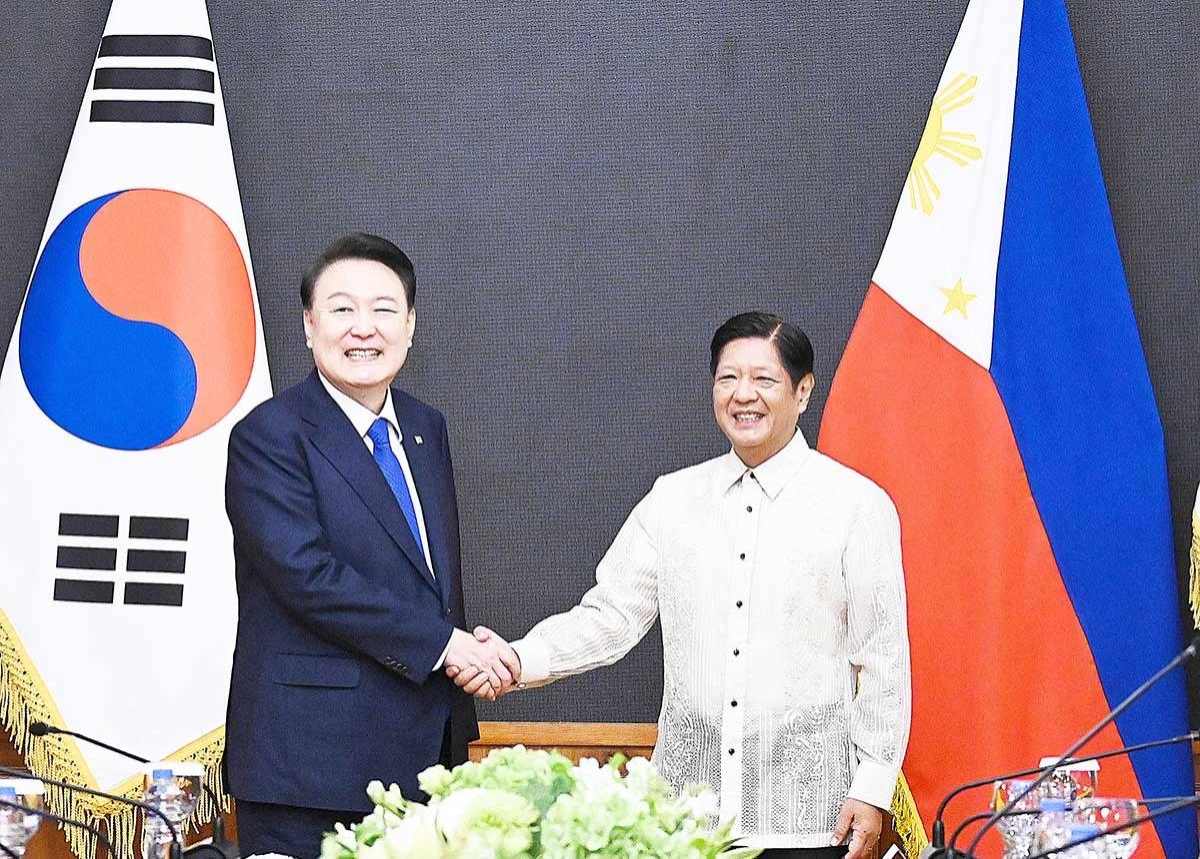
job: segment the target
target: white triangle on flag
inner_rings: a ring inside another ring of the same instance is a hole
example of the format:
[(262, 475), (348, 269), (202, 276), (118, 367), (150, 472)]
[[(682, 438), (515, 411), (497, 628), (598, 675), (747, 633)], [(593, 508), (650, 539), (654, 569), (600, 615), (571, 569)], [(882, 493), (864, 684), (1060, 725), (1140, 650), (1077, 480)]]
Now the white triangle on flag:
[(944, 69), (930, 113), (873, 280), (910, 313), (984, 368), (990, 367), (997, 264), (1007, 182), (1023, 0), (990, 0), (971, 3)]

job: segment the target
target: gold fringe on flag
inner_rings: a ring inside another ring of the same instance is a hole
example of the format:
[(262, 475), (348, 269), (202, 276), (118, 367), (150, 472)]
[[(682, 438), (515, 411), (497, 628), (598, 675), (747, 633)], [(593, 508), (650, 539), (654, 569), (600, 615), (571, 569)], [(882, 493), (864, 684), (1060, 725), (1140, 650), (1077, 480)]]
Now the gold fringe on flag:
[[(31, 723), (40, 721), (55, 725), (65, 725), (41, 678), (4, 613), (0, 610), (0, 719), (18, 751), (24, 756), (27, 767), (36, 778), (49, 778), (100, 790), (74, 739), (58, 734), (32, 739), (27, 730)], [(118, 856), (136, 855), (140, 852), (136, 842), (140, 813), (134, 807), (46, 784), (46, 807), (56, 815), (80, 821), (104, 830)], [(196, 762), (205, 767), (204, 781), (221, 800), (221, 810), (228, 811), (230, 801), (223, 793), (219, 763), (224, 749), (224, 731), (222, 727), (177, 751), (169, 759)], [(95, 837), (79, 827), (64, 827), (60, 825), (69, 847), (78, 859), (96, 859), (97, 845)], [(203, 791), (189, 822), (189, 830), (197, 830), (217, 814), (217, 806)], [(143, 786), (141, 776), (133, 776), (107, 792), (131, 799), (141, 799)]]
[(1192, 520), (1192, 539), (1190, 553), (1190, 571), (1189, 586), (1190, 592), (1190, 603), (1195, 627), (1200, 630), (1200, 571), (1200, 529), (1200, 489), (1198, 489), (1197, 498), (1193, 511)]
[(893, 827), (901, 839), (906, 856), (910, 859), (917, 859), (921, 851), (929, 844), (917, 806), (902, 772), (898, 778), (890, 809), (893, 819)]

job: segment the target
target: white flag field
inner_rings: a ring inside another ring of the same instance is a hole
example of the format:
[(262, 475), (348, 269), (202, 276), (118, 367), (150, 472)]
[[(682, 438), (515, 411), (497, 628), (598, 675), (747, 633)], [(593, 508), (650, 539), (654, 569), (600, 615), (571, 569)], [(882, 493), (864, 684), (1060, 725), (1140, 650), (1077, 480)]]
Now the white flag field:
[[(224, 514), (223, 489), (228, 432), (238, 419), (271, 392), (247, 239), (207, 12), (204, 1), (114, 0), (86, 89), (25, 297), (0, 375), (0, 696), (0, 717), (35, 774), (135, 797), (141, 790), (140, 764), (62, 736), (31, 737), (27, 727), (36, 720), (92, 736), (150, 759), (197, 760), (216, 786), (236, 620), (231, 534)], [(133, 810), (50, 788), (47, 803), (54, 812), (83, 820), (105, 820), (119, 854), (131, 850), (135, 821)], [(77, 856), (93, 856), (94, 844), (77, 829), (66, 831)], [(195, 817), (199, 823), (215, 811), (205, 798)]]

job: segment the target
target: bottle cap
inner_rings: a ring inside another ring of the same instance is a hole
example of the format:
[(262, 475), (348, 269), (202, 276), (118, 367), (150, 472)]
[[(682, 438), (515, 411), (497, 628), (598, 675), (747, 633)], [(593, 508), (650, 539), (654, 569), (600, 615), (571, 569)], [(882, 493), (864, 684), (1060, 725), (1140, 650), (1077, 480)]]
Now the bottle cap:
[(155, 781), (173, 779), (173, 771), (170, 769), (154, 769), (152, 772), (152, 779)]
[(16, 797), (16, 792), (14, 787), (5, 785), (6, 786), (0, 786), (0, 797), (10, 799)]
[(1069, 802), (1065, 798), (1059, 797), (1042, 797), (1040, 800), (1040, 807), (1042, 811), (1065, 811)]

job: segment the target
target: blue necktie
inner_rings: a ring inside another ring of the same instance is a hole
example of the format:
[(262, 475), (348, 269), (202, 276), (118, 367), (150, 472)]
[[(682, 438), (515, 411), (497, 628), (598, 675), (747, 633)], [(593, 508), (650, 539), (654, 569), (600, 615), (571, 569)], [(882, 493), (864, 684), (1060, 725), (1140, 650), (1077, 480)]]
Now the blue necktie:
[(387, 420), (379, 418), (371, 426), (367, 433), (373, 443), (373, 456), (397, 500), (415, 540), (419, 551), (424, 554), (423, 544), (414, 506), (402, 468), (391, 447)]

